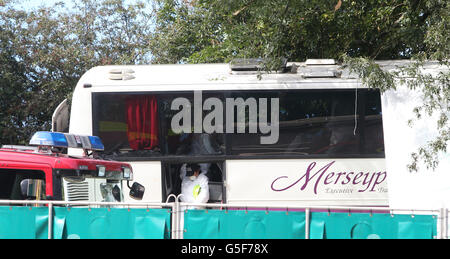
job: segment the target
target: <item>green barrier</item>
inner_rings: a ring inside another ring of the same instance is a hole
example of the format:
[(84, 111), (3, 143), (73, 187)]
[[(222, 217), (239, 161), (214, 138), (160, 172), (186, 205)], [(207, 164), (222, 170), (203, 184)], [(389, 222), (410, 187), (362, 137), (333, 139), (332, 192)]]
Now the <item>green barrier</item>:
[[(159, 239), (170, 238), (170, 222), (171, 212), (167, 209), (140, 209), (90, 208), (76, 208), (54, 207), (53, 212), (53, 239), (117, 239)], [(0, 207), (0, 239), (48, 239), (48, 207)]]
[[(238, 238), (247, 239), (305, 239), (305, 212), (298, 212), (266, 211), (218, 210), (189, 210), (184, 215), (184, 239), (234, 239)], [(333, 213), (311, 212), (310, 217), (309, 234), (311, 239), (406, 239), (410, 238), (419, 239), (433, 239), (437, 234), (437, 220), (435, 216), (429, 215), (396, 215), (376, 213)]]
[[(171, 213), (169, 209), (148, 209), (88, 208), (77, 208), (53, 207), (53, 239), (70, 239), (74, 238), (87, 239), (99, 238), (110, 239), (120, 238), (125, 239), (137, 238), (142, 239), (157, 239), (170, 238), (171, 222)], [(301, 239), (305, 238), (305, 212), (283, 211), (203, 210), (188, 210), (184, 215), (184, 239)], [(431, 239), (437, 236), (437, 217), (430, 215), (407, 215), (376, 213), (341, 213), (311, 212), (310, 217), (309, 234), (311, 239), (365, 239), (369, 238), (392, 239)], [(48, 235), (48, 207), (13, 207), (5, 206), (0, 208), (0, 239), (46, 239)]]
[(8, 207), (0, 207), (0, 239), (44, 239), (48, 237), (48, 208), (44, 207)]
[(183, 237), (186, 239), (275, 239), (305, 239), (305, 212), (268, 211), (270, 212), (263, 211), (221, 210), (188, 210), (184, 215), (185, 232)]
[(170, 210), (166, 209), (132, 209), (100, 208), (68, 208), (56, 207), (54, 211), (53, 235), (55, 239), (145, 239), (166, 239), (170, 238)]
[(404, 215), (394, 214), (396, 215), (375, 213), (371, 214), (367, 213), (330, 213), (312, 212), (310, 220), (310, 238), (313, 239), (431, 239), (436, 236), (437, 224), (437, 220), (435, 216), (429, 215)]

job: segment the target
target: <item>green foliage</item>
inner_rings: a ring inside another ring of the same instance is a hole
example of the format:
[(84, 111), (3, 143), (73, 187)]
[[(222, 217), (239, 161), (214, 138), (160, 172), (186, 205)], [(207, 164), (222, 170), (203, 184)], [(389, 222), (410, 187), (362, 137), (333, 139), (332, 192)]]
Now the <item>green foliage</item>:
[(26, 120), (28, 114), (24, 109), (23, 99), (28, 98), (30, 88), (32, 87), (25, 75), (25, 65), (21, 62), (14, 59), (14, 51), (12, 43), (9, 39), (13, 36), (11, 32), (7, 32), (0, 28), (0, 47), (2, 51), (0, 53), (0, 118), (3, 118), (0, 122), (0, 139), (1, 143), (9, 142), (10, 143), (18, 143), (23, 135), (27, 133), (22, 122)]
[(331, 1), (325, 0), (305, 1), (277, 1), (273, 0), (263, 1), (247, 0), (243, 1), (203, 0), (194, 1), (158, 0), (155, 7), (156, 21), (155, 36), (158, 41), (152, 48), (155, 63), (171, 63), (188, 62), (192, 63), (227, 62), (234, 58), (257, 57), (270, 59), (284, 57), (292, 61), (300, 61), (309, 58), (339, 58), (344, 54), (354, 57), (365, 56), (372, 58), (387, 59), (409, 58), (412, 54), (423, 50), (426, 27), (425, 6), (421, 1), (407, 1), (403, 0), (389, 1), (380, 0), (376, 1)]
[(395, 89), (396, 85), (395, 78), (398, 74), (398, 71), (390, 72), (384, 71), (380, 66), (367, 58), (361, 57), (352, 58), (346, 55), (342, 56), (343, 63), (343, 67), (348, 67), (350, 73), (356, 73), (362, 82), (370, 88), (378, 88), (382, 93), (389, 89)]
[[(418, 51), (411, 52), (411, 57), (414, 61), (409, 65), (401, 67), (394, 71), (382, 71), (370, 58), (351, 58), (345, 55), (343, 59), (345, 64), (349, 66), (351, 71), (355, 72), (361, 77), (363, 82), (370, 87), (378, 88), (384, 91), (390, 89), (396, 89), (396, 84), (400, 83), (412, 90), (421, 92), (423, 99), (423, 103), (419, 106), (414, 108), (415, 117), (409, 120), (410, 127), (414, 127), (414, 121), (426, 117), (430, 117), (437, 114), (438, 118), (436, 125), (438, 132), (438, 136), (411, 154), (412, 162), (408, 165), (409, 171), (419, 171), (418, 162), (423, 161), (428, 169), (435, 169), (438, 165), (438, 155), (447, 151), (450, 140), (450, 62), (450, 5), (448, 1), (432, 0), (428, 1), (422, 1), (422, 9), (416, 13), (419, 18), (425, 21), (423, 32), (420, 36), (423, 40), (423, 47)], [(425, 62), (430, 60), (437, 60), (441, 66), (447, 68), (434, 75), (423, 72), (423, 67)]]
[(72, 2), (74, 8), (68, 10), (64, 1), (53, 6), (24, 11), (14, 7), (22, 1), (2, 1), (0, 6), (1, 50), (1, 79), (0, 89), (2, 104), (0, 115), (0, 144), (26, 144), (32, 132), (39, 130), (50, 130), (52, 112), (65, 97), (69, 99), (81, 75), (94, 66), (112, 64), (136, 64), (149, 62), (148, 37), (151, 27), (150, 12), (144, 3), (137, 2), (133, 4), (126, 4), (124, 0), (82, 0)]

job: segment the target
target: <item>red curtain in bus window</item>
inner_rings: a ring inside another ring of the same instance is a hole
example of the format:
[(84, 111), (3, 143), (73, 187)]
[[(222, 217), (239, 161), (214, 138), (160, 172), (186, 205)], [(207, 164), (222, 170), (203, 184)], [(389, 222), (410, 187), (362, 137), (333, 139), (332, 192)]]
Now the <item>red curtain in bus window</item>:
[(127, 99), (126, 107), (127, 109), (127, 134), (130, 147), (134, 150), (149, 150), (159, 145), (158, 136), (158, 122), (157, 101), (155, 96), (147, 95), (142, 96), (133, 96)]

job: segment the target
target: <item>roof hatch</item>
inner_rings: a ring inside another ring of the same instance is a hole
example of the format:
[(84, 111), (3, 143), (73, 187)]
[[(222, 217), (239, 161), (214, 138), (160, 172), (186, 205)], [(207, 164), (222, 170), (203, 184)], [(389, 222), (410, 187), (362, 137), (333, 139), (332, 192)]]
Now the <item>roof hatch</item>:
[[(238, 59), (234, 59), (230, 62), (230, 66), (232, 71), (260, 71), (264, 70), (264, 63), (268, 60), (266, 60), (262, 58), (254, 58), (244, 59), (240, 58)], [(286, 69), (287, 59), (283, 58), (282, 57), (280, 67), (276, 70), (283, 71)]]
[(339, 72), (337, 62), (333, 59), (307, 59), (303, 66), (297, 69), (297, 73), (301, 75), (304, 78), (337, 78), (341, 77), (342, 71)]
[(134, 74), (135, 72), (134, 70), (130, 69), (111, 69), (109, 72), (109, 79), (112, 80), (131, 80), (136, 78)]

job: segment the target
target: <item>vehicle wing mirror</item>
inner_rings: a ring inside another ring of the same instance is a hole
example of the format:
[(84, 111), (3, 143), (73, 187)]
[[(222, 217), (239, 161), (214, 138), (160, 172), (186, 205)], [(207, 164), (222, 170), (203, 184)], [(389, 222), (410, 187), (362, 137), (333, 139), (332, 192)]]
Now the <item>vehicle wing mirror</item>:
[(114, 198), (117, 202), (121, 202), (121, 192), (120, 188), (116, 185), (112, 188), (112, 194)]
[(145, 191), (145, 187), (142, 185), (136, 182), (134, 182), (130, 189), (130, 191), (129, 196), (134, 199), (137, 200), (142, 200)]
[(25, 179), (21, 181), (20, 185), (22, 196), (27, 199), (34, 199), (39, 200), (43, 197), (45, 197), (45, 184), (44, 180), (36, 179)]

